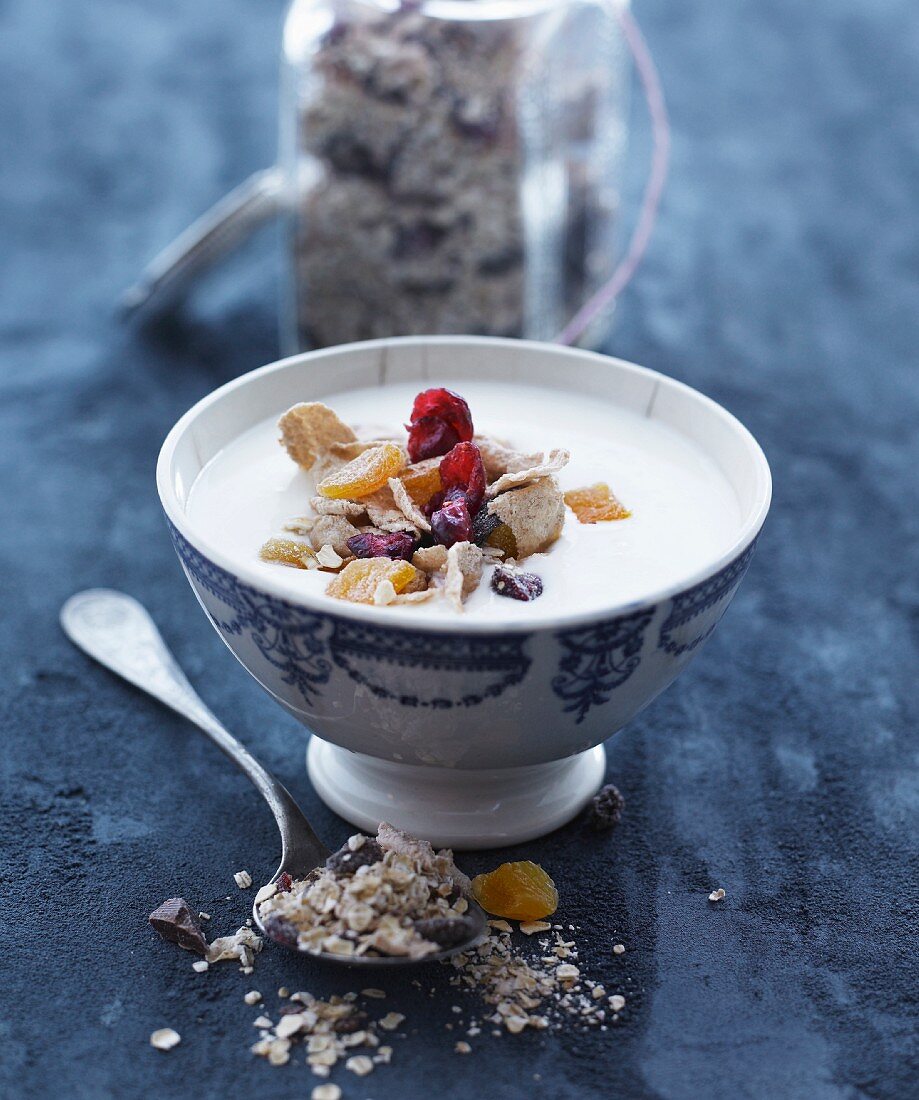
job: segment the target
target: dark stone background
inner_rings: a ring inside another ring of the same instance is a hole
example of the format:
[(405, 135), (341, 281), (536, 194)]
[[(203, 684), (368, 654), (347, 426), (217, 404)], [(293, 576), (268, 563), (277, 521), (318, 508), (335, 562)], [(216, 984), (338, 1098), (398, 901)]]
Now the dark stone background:
[[(469, 1058), (455, 1057), (443, 972), (425, 976), (440, 992), (431, 1000), (405, 978), (388, 982), (390, 1006), (406, 1013), (410, 1034), (390, 1066), (361, 1081), (341, 1072), (348, 1097), (904, 1097), (916, 1094), (916, 887), (917, 459), (919, 296), (919, 28), (913, 0), (641, 1), (638, 10), (664, 74), (676, 134), (672, 178), (650, 256), (624, 300), (610, 350), (696, 384), (742, 417), (764, 444), (776, 477), (774, 510), (742, 592), (706, 652), (677, 685), (609, 745), (609, 773), (629, 799), (623, 826), (606, 842), (573, 825), (519, 853), (540, 859), (560, 884), (563, 919), (582, 925), (583, 963), (630, 1003), (613, 1031), (479, 1039)], [(330, 838), (346, 829), (316, 802), (303, 771), (304, 734), (240, 672), (197, 608), (172, 552), (153, 489), (153, 459), (173, 419), (216, 384), (274, 357), (278, 253), (270, 234), (198, 294), (186, 313), (143, 335), (116, 324), (111, 305), (145, 259), (210, 202), (273, 155), (280, 0), (0, 0), (0, 401), (2, 708), (2, 1095), (11, 1097), (307, 1097), (314, 1080), (302, 1064), (275, 1071), (247, 1052), (255, 1034), (242, 992), (287, 984), (326, 994), (351, 982), (269, 949), (250, 980), (230, 966), (203, 976), (144, 925), (149, 909), (178, 891), (214, 913), (214, 931), (236, 928), (248, 905), (230, 875), (243, 865), (262, 881), (276, 866), (275, 828), (254, 790), (191, 728), (92, 665), (62, 639), (56, 609), (73, 590), (102, 583), (141, 597), (204, 697), (291, 787)], [(149, 1032), (168, 1023), (183, 1033), (182, 1046), (165, 1056), (147, 1046)], [(504, 852), (469, 857), (471, 869), (487, 868)], [(721, 883), (729, 898), (714, 908), (705, 895)], [(609, 945), (620, 938), (629, 952), (614, 962)]]

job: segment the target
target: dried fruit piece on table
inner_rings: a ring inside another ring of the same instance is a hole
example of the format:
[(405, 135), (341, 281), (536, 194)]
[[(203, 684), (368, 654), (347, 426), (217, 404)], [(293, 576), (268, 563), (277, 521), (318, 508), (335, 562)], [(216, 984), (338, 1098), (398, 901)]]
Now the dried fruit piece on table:
[(593, 828), (598, 831), (604, 831), (612, 829), (619, 823), (625, 804), (625, 800), (617, 788), (612, 783), (602, 787), (594, 797), (589, 805), (588, 814), (588, 820)]
[(348, 547), (352, 554), (359, 559), (381, 557), (410, 561), (415, 548), (415, 539), (406, 532), (386, 532), (379, 534), (367, 532), (356, 534), (347, 540)]
[(406, 464), (405, 452), (394, 443), (385, 443), (365, 451), (349, 463), (325, 477), (317, 487), (320, 495), (334, 499), (360, 499), (366, 497), (387, 485), (389, 478), (397, 476)]
[(491, 580), (491, 588), (498, 595), (526, 602), (534, 600), (543, 593), (543, 585), (540, 577), (535, 574), (519, 570), (515, 570), (499, 565), (494, 570)]
[(414, 464), (406, 468), (400, 476), (402, 484), (414, 502), (420, 507), (425, 505), (442, 487), (440, 472), (440, 460), (437, 456)]
[(477, 876), (472, 880), (473, 895), (483, 909), (495, 916), (524, 921), (539, 920), (554, 913), (558, 904), (558, 893), (552, 880), (540, 866), (530, 861), (519, 861), (500, 865), (495, 871)]
[(475, 515), (484, 497), (486, 484), (485, 471), (480, 452), (475, 443), (469, 442), (461, 442), (454, 447), (441, 460), (439, 471), (444, 493), (452, 489), (459, 489), (464, 492), (470, 513)]
[(271, 538), (260, 549), (259, 556), (263, 561), (283, 564), (303, 569), (316, 568), (316, 555), (312, 547), (304, 543), (291, 539)]
[(592, 486), (564, 492), (565, 503), (570, 507), (582, 524), (592, 524), (625, 519), (631, 516), (631, 511), (625, 508), (611, 492), (608, 485), (604, 483), (598, 483)]
[(198, 916), (184, 898), (172, 898), (165, 901), (149, 915), (149, 922), (161, 937), (187, 950), (195, 952), (203, 956), (207, 954), (207, 943), (200, 926)]
[(321, 454), (337, 443), (347, 443), (357, 440), (354, 431), (338, 417), (334, 411), (322, 403), (298, 403), (282, 415), (278, 423), (281, 434), (280, 442), (294, 461), (305, 469), (310, 469)]
[(566, 449), (553, 449), (539, 462), (529, 468), (504, 474), (488, 487), (488, 496), (492, 497), (511, 488), (546, 478), (563, 468), (569, 462), (570, 454)]
[(448, 547), (457, 542), (472, 541), (472, 520), (467, 502), (461, 490), (454, 489), (447, 492), (451, 495), (431, 516), (430, 521), (433, 536), (438, 543)]
[(383, 579), (389, 579), (397, 593), (426, 587), (426, 577), (407, 561), (394, 561), (386, 556), (353, 560), (331, 580), (325, 592), (330, 596), (352, 602), (372, 604), (377, 586)]
[(442, 388), (432, 388), (418, 394), (415, 399), (409, 426), (408, 450), (410, 458), (413, 463), (439, 455), (444, 455), (458, 443), (471, 440), (473, 436), (473, 425), (468, 405), (462, 397), (452, 391)]
[(562, 493), (554, 479), (546, 477), (519, 488), (502, 493), (488, 504), (489, 512), (497, 516), (511, 528), (517, 544), (516, 558), (521, 559), (545, 549), (560, 536), (564, 523), (565, 509)]

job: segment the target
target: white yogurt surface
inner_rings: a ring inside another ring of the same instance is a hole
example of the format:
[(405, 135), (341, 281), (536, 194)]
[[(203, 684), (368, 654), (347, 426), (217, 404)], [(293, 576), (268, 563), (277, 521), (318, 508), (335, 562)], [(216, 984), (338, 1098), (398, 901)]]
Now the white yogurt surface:
[[(494, 595), (489, 586), (491, 568), (487, 566), (480, 587), (466, 602), (464, 618), (521, 621), (535, 613), (565, 615), (638, 600), (686, 578), (728, 549), (741, 527), (740, 504), (722, 472), (696, 445), (668, 427), (595, 398), (538, 388), (476, 381), (453, 385), (442, 383), (462, 394), (470, 405), (476, 431), (500, 438), (526, 453), (562, 446), (571, 452), (571, 462), (557, 475), (563, 491), (604, 481), (633, 515), (629, 519), (583, 526), (568, 509), (562, 537), (546, 552), (526, 558), (521, 567), (542, 577), (545, 593), (531, 604)], [(324, 591), (331, 575), (262, 562), (257, 554), (270, 536), (290, 537), (282, 529), (291, 518), (310, 513), (309, 499), (316, 494), (312, 476), (296, 467), (278, 443), (277, 416), (248, 429), (206, 465), (192, 486), (187, 506), (188, 521), (204, 540), (282, 587), (290, 598)], [(416, 392), (432, 382), (389, 385), (329, 395), (323, 400), (364, 437), (395, 432), (407, 421)], [(457, 620), (457, 612), (440, 598), (410, 608), (412, 617)], [(385, 618), (393, 608), (367, 608)]]

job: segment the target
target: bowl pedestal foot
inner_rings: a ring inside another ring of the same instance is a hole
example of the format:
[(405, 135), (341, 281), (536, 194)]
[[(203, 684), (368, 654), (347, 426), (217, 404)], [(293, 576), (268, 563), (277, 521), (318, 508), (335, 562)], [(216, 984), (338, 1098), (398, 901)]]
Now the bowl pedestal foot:
[(307, 765), (310, 778), (321, 799), (338, 814), (367, 832), (375, 832), (381, 819), (430, 841), (435, 847), (445, 846), (460, 850), (500, 847), (533, 839), (560, 827), (580, 812), (601, 784), (605, 769), (605, 752), (601, 745), (562, 760), (511, 768), (480, 770), (411, 765), (388, 761), (348, 751), (312, 735), (307, 752)]

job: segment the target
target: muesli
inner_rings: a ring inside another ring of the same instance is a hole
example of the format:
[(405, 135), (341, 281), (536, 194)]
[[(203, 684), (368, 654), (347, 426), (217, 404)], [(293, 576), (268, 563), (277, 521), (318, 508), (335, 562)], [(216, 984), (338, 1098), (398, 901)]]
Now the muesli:
[(431, 388), (416, 395), (405, 434), (364, 441), (326, 405), (317, 402), (296, 404), (279, 418), (280, 441), (291, 459), (315, 478), (315, 493), (309, 501), (309, 512), (288, 522), (284, 535), (269, 539), (260, 550), (262, 560), (332, 574), (325, 592), (333, 598), (380, 607), (422, 603), (439, 597), (458, 611), (484, 581), (496, 595), (524, 602), (535, 600), (543, 593), (543, 579), (521, 567), (528, 557), (547, 552), (560, 537), (570, 511), (575, 522), (596, 524), (630, 517), (604, 483), (563, 493), (556, 476), (569, 462), (569, 451), (559, 448), (536, 454), (517, 451), (509, 443), (476, 434), (469, 405), (461, 396), (445, 388)]
[(290, 880), (289, 875), (259, 906), (259, 916), (271, 935), (307, 952), (354, 956), (399, 956), (420, 959), (469, 940), (476, 927), (467, 916), (472, 883), (455, 865), (450, 850), (435, 852), (431, 845), (383, 822), (375, 838), (356, 833), (318, 869), (302, 880)]

